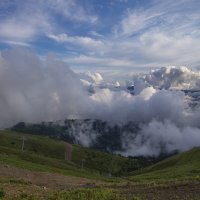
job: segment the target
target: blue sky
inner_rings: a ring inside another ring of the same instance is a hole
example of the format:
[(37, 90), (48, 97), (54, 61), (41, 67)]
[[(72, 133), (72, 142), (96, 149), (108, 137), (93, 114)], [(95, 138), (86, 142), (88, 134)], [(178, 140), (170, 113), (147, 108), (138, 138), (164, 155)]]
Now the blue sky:
[(121, 71), (125, 72), (134, 71), (145, 71), (149, 69), (171, 65), (182, 66), (182, 65), (195, 68), (200, 66), (200, 1), (198, 0), (92, 0), (0, 0), (0, 46), (1, 50), (15, 46), (23, 46), (35, 50), (41, 57), (49, 52), (55, 53), (59, 58), (68, 63), (70, 67), (76, 71), (91, 70), (91, 71), (110, 72)]

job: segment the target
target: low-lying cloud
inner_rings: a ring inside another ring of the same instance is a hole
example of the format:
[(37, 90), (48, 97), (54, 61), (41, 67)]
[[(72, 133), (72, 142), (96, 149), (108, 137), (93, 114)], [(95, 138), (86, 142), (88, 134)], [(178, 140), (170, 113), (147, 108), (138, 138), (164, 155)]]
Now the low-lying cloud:
[(81, 115), (87, 111), (82, 111), (87, 108), (88, 98), (86, 92), (83, 90), (81, 82), (75, 73), (69, 69), (65, 63), (56, 60), (52, 55), (48, 55), (43, 59), (40, 58), (32, 52), (23, 49), (13, 49), (1, 53), (0, 58), (0, 111), (1, 109), (0, 118), (0, 126), (3, 127), (8, 126), (20, 121), (29, 121), (54, 120), (63, 119), (69, 117), (75, 118), (78, 117), (85, 117)]
[[(102, 85), (103, 78), (99, 73), (94, 74), (88, 73), (86, 78), (80, 79), (80, 75), (75, 73), (63, 62), (59, 61), (52, 55), (48, 55), (44, 58), (41, 58), (32, 52), (20, 48), (1, 52), (0, 59), (0, 127), (2, 128), (10, 126), (21, 121), (29, 122), (50, 121), (62, 120), (67, 118), (84, 119), (88, 118), (93, 119), (100, 119), (114, 124), (123, 125), (131, 121), (140, 126), (140, 132), (133, 138), (130, 133), (124, 133), (123, 141), (124, 149), (126, 149), (126, 155), (158, 155), (164, 148), (167, 153), (176, 150), (182, 151), (192, 147), (200, 145), (200, 126), (198, 122), (200, 118), (198, 106), (192, 109), (189, 105), (185, 93), (181, 91), (169, 90), (165, 90), (175, 87), (181, 88), (187, 84), (189, 85), (186, 89), (199, 88), (199, 72), (193, 72), (186, 68), (162, 68), (144, 76), (139, 76), (135, 83), (135, 95), (130, 94), (126, 89), (120, 89), (120, 83), (115, 90), (105, 87), (96, 87), (93, 93), (88, 94), (88, 86), (91, 84)], [(82, 136), (83, 144), (89, 144), (90, 136)]]

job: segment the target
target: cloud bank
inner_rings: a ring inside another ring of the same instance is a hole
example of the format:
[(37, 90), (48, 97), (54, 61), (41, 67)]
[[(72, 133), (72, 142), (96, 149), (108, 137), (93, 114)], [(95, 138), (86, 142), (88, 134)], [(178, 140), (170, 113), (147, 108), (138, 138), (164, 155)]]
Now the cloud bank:
[[(137, 81), (135, 81), (135, 89), (137, 92), (133, 95), (122, 89), (113, 90), (108, 87), (98, 87), (94, 92), (89, 94), (79, 75), (74, 73), (65, 63), (58, 60), (51, 54), (47, 55), (45, 58), (41, 58), (34, 53), (27, 50), (18, 48), (1, 52), (0, 59), (0, 127), (2, 128), (10, 126), (21, 121), (29, 122), (50, 121), (62, 120), (67, 118), (84, 119), (88, 118), (106, 121), (111, 124), (117, 124), (122, 126), (130, 122), (140, 125), (140, 130), (139, 134), (124, 132), (123, 144), (127, 154), (136, 155), (158, 155), (164, 147), (167, 152), (175, 150), (185, 150), (195, 146), (200, 145), (200, 127), (199, 122), (200, 116), (199, 107), (191, 108), (184, 92), (173, 90), (165, 90), (171, 87), (183, 85), (190, 80), (191, 86), (198, 87), (199, 83), (199, 72), (193, 72), (186, 68), (162, 68), (144, 76), (139, 76)], [(88, 84), (101, 84), (103, 80), (102, 76), (97, 73), (95, 74), (87, 73), (87, 80)], [(89, 140), (89, 136), (82, 136), (82, 143), (87, 145), (85, 137)], [(163, 88), (162, 90), (156, 88)]]
[[(19, 48), (2, 52), (0, 56), (0, 83), (1, 87), (0, 92), (0, 105), (1, 109), (0, 120), (0, 126), (3, 127), (10, 125), (19, 121), (27, 121), (56, 120), (70, 117), (74, 118), (83, 116), (81, 113), (86, 113), (81, 109), (86, 109), (88, 100), (86, 93), (82, 88), (82, 84), (74, 72), (71, 71), (65, 63), (56, 60), (53, 55), (48, 55), (43, 59), (40, 58), (32, 52)], [(86, 98), (87, 102), (85, 102)]]

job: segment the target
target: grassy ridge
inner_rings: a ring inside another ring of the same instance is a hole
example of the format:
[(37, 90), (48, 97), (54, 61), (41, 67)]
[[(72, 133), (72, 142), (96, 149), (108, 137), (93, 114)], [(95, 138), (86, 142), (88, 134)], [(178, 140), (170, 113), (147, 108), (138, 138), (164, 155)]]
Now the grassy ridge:
[(200, 147), (196, 147), (189, 151), (185, 152), (179, 154), (166, 159), (156, 164), (134, 173), (130, 174), (131, 180), (136, 180), (134, 181), (143, 180), (159, 180), (180, 179), (191, 179), (195, 178), (199, 179), (200, 177)]
[(127, 163), (128, 159), (123, 157), (101, 152), (94, 150), (86, 148), (81, 147), (77, 145), (73, 145), (72, 154), (72, 158), (71, 162), (64, 161), (65, 145), (64, 141), (55, 140), (42, 136), (30, 135), (26, 134), (25, 137), (26, 138), (23, 152), (21, 151), (22, 141), (24, 134), (10, 131), (0, 131), (0, 161), (8, 164), (33, 170), (40, 171), (58, 172), (62, 173), (66, 175), (72, 175), (90, 178), (105, 179), (112, 179), (107, 177), (109, 173), (116, 174), (121, 171), (123, 166)]

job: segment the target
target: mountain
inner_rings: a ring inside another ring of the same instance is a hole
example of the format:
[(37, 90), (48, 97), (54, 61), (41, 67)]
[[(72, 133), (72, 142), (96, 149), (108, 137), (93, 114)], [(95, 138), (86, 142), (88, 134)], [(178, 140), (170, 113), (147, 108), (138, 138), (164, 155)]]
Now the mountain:
[(88, 147), (95, 148), (95, 149), (108, 152), (123, 151), (122, 137), (128, 134), (132, 134), (132, 137), (138, 133), (139, 127), (136, 123), (130, 122), (124, 125), (111, 125), (107, 122), (99, 120), (85, 119), (67, 119), (62, 122), (45, 122), (34, 124), (30, 124), (21, 122), (12, 127), (11, 130), (19, 132), (41, 135), (50, 136), (50, 137), (59, 139), (75, 144), (79, 144)]
[[(79, 145), (72, 145), (72, 149), (71, 158), (70, 162), (66, 162), (65, 157), (65, 150), (66, 142), (56, 139), (54, 139), (44, 136), (33, 135), (10, 131), (0, 131), (0, 152), (2, 153), (0, 159), (3, 162), (19, 167), (23, 167), (32, 169), (37, 169), (47, 171), (49, 170), (59, 172), (66, 174), (72, 174), (72, 175), (90, 178), (94, 176), (101, 177), (100, 175), (107, 177), (108, 174), (114, 176), (118, 176), (126, 172), (138, 169), (151, 164), (152, 160), (145, 159), (139, 158), (128, 158), (113, 154), (99, 151), (93, 149), (82, 147)], [(23, 139), (24, 137), (24, 146), (22, 152)], [(82, 169), (85, 169), (84, 174)]]

